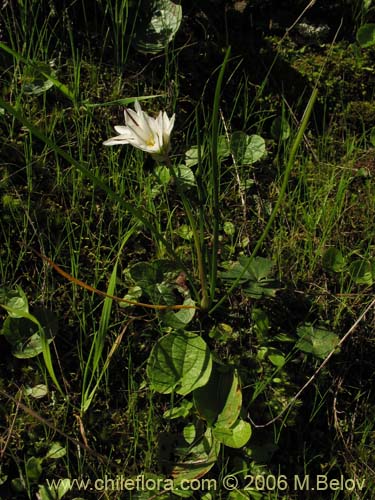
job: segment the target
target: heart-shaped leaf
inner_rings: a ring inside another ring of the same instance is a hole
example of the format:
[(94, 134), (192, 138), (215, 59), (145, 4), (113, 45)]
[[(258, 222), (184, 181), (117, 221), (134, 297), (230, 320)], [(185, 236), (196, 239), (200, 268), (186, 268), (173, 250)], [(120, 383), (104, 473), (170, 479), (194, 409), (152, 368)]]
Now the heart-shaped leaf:
[(306, 353), (310, 353), (319, 358), (324, 359), (329, 353), (335, 349), (339, 342), (339, 337), (331, 331), (321, 328), (316, 328), (312, 325), (304, 325), (297, 328), (297, 333), (300, 338), (297, 342), (296, 345), (300, 350)]
[(250, 424), (239, 418), (234, 425), (229, 428), (227, 427), (215, 426), (213, 430), (214, 435), (220, 442), (226, 446), (233, 448), (240, 448), (246, 445), (250, 438), (252, 433)]
[(155, 390), (161, 393), (170, 393), (174, 391), (181, 395), (185, 395), (207, 383), (209, 379), (212, 367), (212, 361), (210, 352), (208, 346), (201, 337), (193, 333), (182, 331), (184, 332), (174, 332), (166, 335), (159, 340), (152, 349), (147, 365), (147, 374), (150, 380), (151, 387)]
[(206, 385), (194, 391), (194, 403), (201, 417), (207, 421), (208, 425), (218, 425), (222, 427), (231, 427), (237, 419), (240, 413), (242, 405), (242, 394), (237, 370), (230, 369), (214, 364), (209, 381)]

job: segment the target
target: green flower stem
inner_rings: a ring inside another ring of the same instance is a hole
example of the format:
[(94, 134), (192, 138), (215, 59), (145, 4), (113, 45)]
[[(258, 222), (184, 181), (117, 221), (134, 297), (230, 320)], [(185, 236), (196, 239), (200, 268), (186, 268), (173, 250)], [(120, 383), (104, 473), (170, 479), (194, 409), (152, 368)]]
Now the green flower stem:
[(201, 243), (201, 235), (197, 228), (192, 210), (188, 200), (180, 185), (173, 166), (169, 157), (165, 158), (165, 162), (173, 178), (176, 179), (176, 184), (178, 193), (183, 204), (184, 209), (188, 218), (191, 229), (192, 230), (198, 265), (198, 270), (201, 289), (201, 299), (200, 306), (202, 310), (208, 310), (210, 304), (207, 285), (206, 274)]
[(220, 71), (216, 85), (213, 107), (212, 120), (212, 152), (211, 184), (213, 189), (213, 208), (212, 206), (214, 223), (213, 230), (213, 238), (211, 264), (210, 283), (210, 303), (214, 300), (217, 278), (217, 264), (219, 237), (219, 230), (220, 210), (219, 206), (220, 192), (220, 178), (221, 174), (220, 169), (220, 163), (218, 159), (219, 107), (221, 88), (225, 70), (230, 54), (231, 48), (228, 46)]
[[(203, 187), (202, 174), (202, 153), (201, 149), (202, 147), (200, 137), (200, 127), (198, 111), (196, 106), (195, 112), (195, 116), (197, 135), (197, 143), (198, 163), (195, 176), (196, 180), (197, 188), (198, 206), (199, 210), (199, 223), (200, 241), (200, 245), (203, 250), (204, 247), (204, 207), (205, 203), (204, 201), (206, 197), (204, 193)], [(207, 258), (206, 252), (204, 257)]]
[(307, 105), (297, 134), (291, 148), (289, 158), (286, 167), (282, 184), (278, 198), (266, 226), (251, 255), (246, 266), (240, 275), (235, 281), (222, 298), (210, 309), (209, 314), (213, 313), (230, 295), (240, 282), (242, 278), (248, 270), (269, 232), (285, 196), (291, 171), (294, 165), (295, 157), (302, 140), (318, 94), (317, 88), (314, 88)]

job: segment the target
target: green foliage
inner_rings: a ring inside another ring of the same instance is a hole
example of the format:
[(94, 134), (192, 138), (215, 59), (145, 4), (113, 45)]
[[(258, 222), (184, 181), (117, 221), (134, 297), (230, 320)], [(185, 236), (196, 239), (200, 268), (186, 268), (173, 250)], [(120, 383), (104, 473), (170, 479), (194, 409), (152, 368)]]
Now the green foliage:
[(209, 379), (212, 367), (212, 359), (208, 347), (201, 337), (193, 333), (184, 331), (169, 333), (161, 338), (155, 345), (152, 350), (148, 361), (147, 372), (152, 389), (165, 394), (174, 391), (178, 394), (187, 395), (195, 389), (206, 384)]
[[(252, 165), (258, 161), (266, 155), (266, 147), (264, 139), (258, 135), (248, 135), (241, 131), (236, 131), (231, 134), (229, 143), (226, 135), (218, 135), (218, 157), (220, 160), (224, 160), (233, 155), (235, 161), (239, 166)], [(185, 154), (186, 160), (186, 164), (190, 167), (194, 166), (198, 164), (198, 146), (192, 146)]]
[(213, 434), (223, 445), (233, 448), (240, 448), (244, 446), (250, 438), (251, 432), (251, 428), (248, 422), (244, 422), (240, 417), (240, 413), (242, 408), (242, 394), (239, 377), (237, 371), (230, 368), (214, 364), (209, 381), (206, 385), (199, 389), (195, 390), (193, 395), (195, 406), (200, 416), (207, 422), (208, 426), (213, 428)]
[(373, 46), (375, 43), (375, 24), (373, 23), (369, 23), (361, 26), (358, 30), (356, 36), (357, 40), (359, 44), (362, 48), (367, 48)]
[(375, 260), (366, 258), (357, 258), (351, 259), (343, 256), (342, 252), (332, 247), (323, 254), (323, 265), (326, 270), (336, 273), (342, 273), (344, 278), (352, 280), (355, 284), (371, 286), (375, 280)]
[(179, 294), (185, 306), (193, 306), (190, 308), (182, 309), (176, 312), (167, 310), (161, 316), (162, 321), (166, 324), (175, 328), (184, 327), (194, 318), (194, 302), (190, 297), (189, 290), (178, 285), (178, 276), (181, 271), (176, 264), (168, 260), (156, 260), (152, 262), (139, 262), (130, 267), (127, 274), (129, 279), (133, 284), (130, 288), (125, 298), (130, 297), (149, 300), (151, 304), (176, 306), (176, 299)]
[(16, 290), (0, 289), (0, 306), (6, 310), (8, 315), (3, 325), (1, 332), (12, 346), (12, 351), (15, 356), (19, 358), (30, 358), (42, 353), (46, 366), (51, 377), (57, 388), (62, 392), (54, 371), (49, 346), (52, 340), (52, 336), (56, 333), (56, 318), (54, 314), (41, 308), (35, 315), (30, 313), (27, 299), (25, 294), (19, 286)]
[(333, 247), (331, 247), (324, 253), (323, 258), (323, 264), (324, 268), (330, 271), (336, 272), (340, 272), (344, 270), (346, 266), (345, 260), (341, 251)]
[(240, 257), (238, 261), (226, 264), (226, 271), (221, 272), (221, 277), (224, 282), (230, 284), (238, 280), (244, 293), (248, 296), (254, 298), (260, 298), (263, 296), (275, 296), (278, 289), (280, 289), (278, 282), (270, 277), (274, 265), (273, 262), (268, 259), (261, 257), (255, 257), (252, 261), (247, 257)]
[(208, 428), (203, 434), (199, 425), (196, 431), (197, 439), (191, 444), (184, 440), (176, 451), (177, 455), (176, 465), (172, 469), (171, 474), (174, 480), (175, 487), (179, 485), (184, 481), (190, 480), (204, 476), (215, 464), (219, 457), (220, 447), (220, 443), (214, 436), (212, 429)]
[(67, 492), (71, 490), (70, 485), (70, 479), (66, 478), (59, 481), (58, 487), (54, 488), (40, 484), (41, 477), (43, 473), (43, 467), (46, 462), (62, 459), (66, 454), (66, 448), (58, 442), (52, 442), (46, 454), (41, 457), (30, 456), (25, 463), (25, 475), (15, 479), (12, 482), (13, 489), (17, 492), (21, 493), (25, 492), (30, 486), (37, 485), (38, 487), (39, 498), (42, 500), (60, 500)]
[(228, 427), (232, 427), (239, 417), (242, 405), (242, 395), (239, 378), (237, 371), (229, 367), (224, 367), (214, 364), (210, 377), (206, 385), (201, 388), (194, 391), (194, 404), (200, 416), (211, 426)]
[(147, 53), (155, 54), (166, 48), (169, 43), (173, 40), (180, 26), (182, 17), (182, 6), (168, 0), (152, 0), (149, 11), (144, 13), (143, 20), (138, 23), (133, 44), (137, 50)]
[(351, 277), (356, 284), (365, 285), (371, 286), (373, 284), (375, 277), (375, 261), (371, 261), (364, 259), (356, 260), (351, 263), (349, 270)]
[(281, 116), (274, 118), (271, 128), (271, 133), (274, 139), (277, 140), (285, 141), (286, 140), (290, 137), (291, 131), (289, 124), (285, 117)]
[(24, 93), (31, 95), (38, 95), (42, 94), (46, 92), (54, 86), (53, 80), (56, 81), (56, 74), (51, 67), (51, 66), (44, 63), (37, 63), (39, 64), (30, 67), (26, 67), (23, 77), (24, 81)]
[(230, 147), (233, 155), (238, 165), (251, 165), (256, 162), (260, 160), (265, 154), (266, 150), (265, 141), (261, 136), (255, 135), (249, 136), (244, 133), (240, 131), (232, 133)]
[(296, 345), (300, 350), (306, 353), (310, 353), (318, 358), (324, 359), (329, 353), (335, 349), (339, 342), (339, 337), (331, 331), (311, 325), (306, 324), (297, 328), (297, 333), (300, 338), (297, 342)]

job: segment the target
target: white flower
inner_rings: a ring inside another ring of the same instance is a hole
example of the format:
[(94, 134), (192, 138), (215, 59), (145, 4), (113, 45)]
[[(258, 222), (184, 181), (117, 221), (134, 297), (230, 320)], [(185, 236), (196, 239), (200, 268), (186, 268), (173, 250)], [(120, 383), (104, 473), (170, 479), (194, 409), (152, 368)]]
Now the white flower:
[(162, 160), (166, 158), (170, 149), (170, 135), (174, 125), (175, 117), (174, 113), (170, 120), (165, 112), (160, 112), (156, 119), (143, 112), (139, 103), (135, 100), (135, 111), (126, 107), (124, 111), (126, 126), (115, 126), (114, 128), (119, 135), (109, 139), (102, 144), (109, 146), (112, 145), (129, 144), (150, 154), (157, 160)]

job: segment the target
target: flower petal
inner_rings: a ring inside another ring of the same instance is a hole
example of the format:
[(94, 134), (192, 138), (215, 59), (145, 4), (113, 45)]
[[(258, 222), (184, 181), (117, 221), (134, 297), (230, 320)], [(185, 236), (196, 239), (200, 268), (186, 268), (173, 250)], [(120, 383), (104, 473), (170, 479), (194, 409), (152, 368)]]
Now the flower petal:
[(132, 133), (130, 129), (126, 126), (115, 126), (114, 128), (117, 133), (123, 135), (132, 135)]
[(137, 99), (134, 104), (134, 110), (127, 108), (124, 109), (125, 125), (115, 126), (115, 130), (120, 135), (109, 139), (102, 144), (109, 145), (130, 144), (137, 148), (149, 153), (156, 159), (160, 160), (165, 158), (170, 148), (170, 135), (174, 125), (175, 115), (169, 119), (166, 112), (160, 112), (156, 119), (143, 112)]
[(132, 138), (125, 135), (119, 135), (114, 137), (113, 137), (103, 142), (104, 145), (111, 145), (128, 144), (132, 143)]
[(137, 114), (140, 115), (144, 113), (141, 108), (141, 105), (140, 105), (138, 100), (135, 100), (134, 106)]

